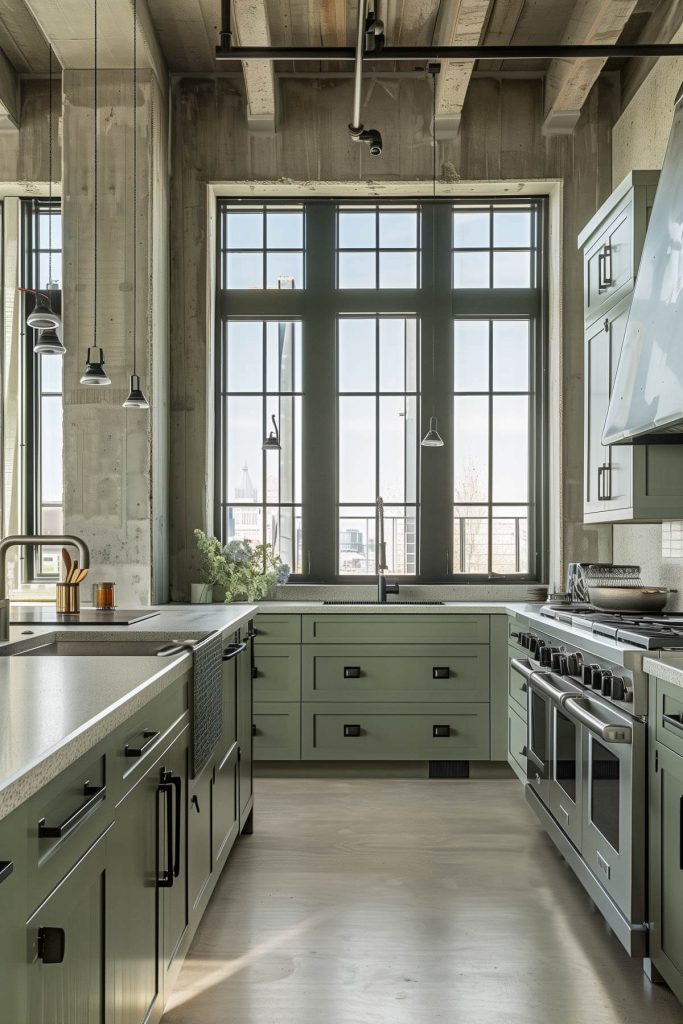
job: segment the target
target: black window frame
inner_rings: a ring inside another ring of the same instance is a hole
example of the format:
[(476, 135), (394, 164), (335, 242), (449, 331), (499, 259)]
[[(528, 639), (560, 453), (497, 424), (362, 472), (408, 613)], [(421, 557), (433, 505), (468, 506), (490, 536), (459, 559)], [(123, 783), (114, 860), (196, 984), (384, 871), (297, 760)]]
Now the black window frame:
[[(219, 399), (221, 376), (221, 322), (230, 319), (290, 320), (302, 322), (303, 354), (302, 528), (304, 572), (291, 577), (293, 582), (351, 584), (371, 583), (376, 577), (337, 574), (338, 525), (336, 400), (337, 396), (337, 320), (338, 316), (397, 314), (418, 317), (420, 337), (418, 431), (423, 436), (434, 408), (446, 446), (442, 449), (420, 449), (417, 510), (418, 564), (416, 575), (395, 577), (406, 584), (508, 583), (513, 585), (546, 581), (548, 561), (548, 291), (547, 282), (548, 196), (503, 197), (492, 194), (474, 197), (429, 198), (420, 196), (304, 199), (297, 197), (217, 198), (216, 281), (222, 283), (222, 212), (227, 208), (304, 206), (304, 288), (288, 290), (269, 289), (231, 290), (217, 285), (215, 299), (216, 360), (215, 364), (214, 531), (222, 541), (221, 488), (224, 451)], [(511, 574), (453, 572), (453, 512), (453, 320), (457, 319), (526, 319), (532, 321), (532, 344), (529, 449), (529, 572)], [(453, 207), (517, 206), (530, 203), (536, 207), (538, 228), (535, 269), (530, 288), (455, 289), (452, 283)], [(422, 257), (416, 289), (337, 289), (337, 210), (342, 207), (405, 207), (413, 204), (420, 208), (419, 250)], [(432, 331), (438, 373), (432, 376)]]

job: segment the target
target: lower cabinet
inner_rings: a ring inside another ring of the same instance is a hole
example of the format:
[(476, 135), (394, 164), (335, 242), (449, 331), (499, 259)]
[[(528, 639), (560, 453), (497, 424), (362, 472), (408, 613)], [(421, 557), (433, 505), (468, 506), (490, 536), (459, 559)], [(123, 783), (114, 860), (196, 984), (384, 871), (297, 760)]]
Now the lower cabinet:
[(253, 805), (253, 732), (254, 728), (253, 713), (253, 640), (249, 634), (246, 638), (246, 648), (238, 657), (236, 662), (237, 684), (237, 724), (239, 795), (239, 815), (240, 831), (251, 831), (251, 817)]
[(527, 718), (518, 713), (513, 706), (509, 704), (508, 711), (508, 762), (519, 779), (525, 783), (527, 776), (526, 744), (527, 740)]
[(108, 909), (110, 905), (106, 851), (107, 837), (106, 833), (77, 863), (52, 893), (30, 918), (27, 924), (28, 963), (27, 974), (28, 1008), (27, 1020), (34, 1024), (103, 1024), (106, 1012), (105, 999), (107, 972), (107, 955), (105, 937)]
[(254, 760), (287, 761), (301, 759), (301, 705), (299, 700), (295, 702), (254, 702)]
[(679, 999), (683, 1001), (683, 756), (656, 742), (650, 765), (650, 954), (655, 966)]
[(215, 865), (227, 851), (236, 838), (239, 828), (238, 789), (238, 746), (235, 739), (221, 760), (214, 765), (212, 776), (212, 790), (211, 794), (212, 816), (212, 856)]
[(26, 1003), (26, 938), (25, 934), (26, 906), (25, 820), (21, 808), (0, 824), (0, 1024), (16, 1024), (27, 1020)]
[(211, 876), (213, 865), (213, 850), (211, 821), (212, 815), (213, 763), (209, 762), (198, 776), (189, 782), (188, 827), (188, 891), (190, 911), (196, 910), (202, 898)]

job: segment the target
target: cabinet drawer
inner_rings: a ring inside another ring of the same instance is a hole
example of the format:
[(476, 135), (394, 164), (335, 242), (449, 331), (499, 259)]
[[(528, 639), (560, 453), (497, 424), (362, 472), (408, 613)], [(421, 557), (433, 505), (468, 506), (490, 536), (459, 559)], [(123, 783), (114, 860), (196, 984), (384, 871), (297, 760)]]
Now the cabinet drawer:
[(398, 612), (383, 614), (307, 615), (303, 617), (303, 643), (389, 643), (393, 644), (420, 643), (487, 643), (489, 639), (489, 616), (427, 614), (414, 616)]
[(526, 781), (527, 771), (526, 744), (527, 740), (527, 721), (521, 717), (511, 705), (508, 709), (508, 762), (521, 780)]
[(489, 755), (489, 704), (405, 704), (397, 711), (397, 704), (303, 703), (302, 708), (302, 759), (339, 760), (428, 760), (488, 759)]
[(107, 758), (100, 745), (95, 753), (91, 751), (55, 778), (29, 800), (26, 805), (28, 910), (33, 910), (55, 887), (114, 820), (114, 801), (107, 789)]
[(451, 701), (483, 702), (489, 700), (489, 647), (482, 645), (425, 646), (404, 644), (400, 647), (379, 645), (306, 645), (303, 650), (302, 685), (304, 700), (405, 701), (417, 700), (438, 702)]
[(255, 621), (255, 641), (257, 649), (262, 644), (301, 643), (301, 615), (275, 614), (259, 614)]
[(259, 760), (301, 760), (301, 706), (298, 701), (289, 703), (283, 702), (259, 702), (254, 704), (254, 759)]
[(269, 644), (257, 647), (255, 652), (254, 681), (254, 701), (299, 701), (301, 696), (301, 645), (285, 645)]
[(683, 688), (657, 678), (656, 683), (656, 720), (655, 724), (656, 740), (679, 754), (683, 756)]
[(509, 645), (508, 652), (509, 656), (508, 665), (508, 694), (511, 701), (514, 702), (515, 709), (526, 721), (527, 715), (527, 686), (526, 681), (523, 676), (512, 668), (511, 661), (512, 657), (519, 657), (519, 652), (513, 647)]

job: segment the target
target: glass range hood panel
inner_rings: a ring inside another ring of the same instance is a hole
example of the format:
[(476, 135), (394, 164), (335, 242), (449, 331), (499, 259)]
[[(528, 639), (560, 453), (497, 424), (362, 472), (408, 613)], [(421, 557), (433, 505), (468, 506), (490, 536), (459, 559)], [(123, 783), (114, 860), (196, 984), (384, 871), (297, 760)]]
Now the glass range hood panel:
[(673, 123), (648, 229), (603, 434), (603, 444), (669, 442), (683, 443), (683, 172), (683, 87), (676, 98)]

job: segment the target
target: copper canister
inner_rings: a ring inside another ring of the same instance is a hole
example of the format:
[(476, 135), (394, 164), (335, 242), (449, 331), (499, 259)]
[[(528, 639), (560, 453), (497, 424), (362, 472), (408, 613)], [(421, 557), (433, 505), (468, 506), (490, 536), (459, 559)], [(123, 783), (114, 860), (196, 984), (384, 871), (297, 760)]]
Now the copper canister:
[(113, 610), (116, 606), (116, 586), (114, 582), (102, 582), (93, 585), (93, 604), (96, 610)]

